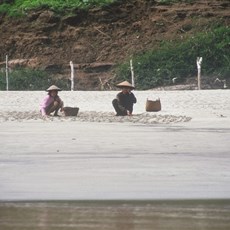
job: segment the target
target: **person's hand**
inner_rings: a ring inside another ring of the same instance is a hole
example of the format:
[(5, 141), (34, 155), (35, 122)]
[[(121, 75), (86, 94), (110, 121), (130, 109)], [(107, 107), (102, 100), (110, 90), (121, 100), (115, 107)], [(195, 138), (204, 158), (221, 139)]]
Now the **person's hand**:
[(132, 116), (132, 113), (129, 111), (127, 111), (127, 114), (128, 116)]

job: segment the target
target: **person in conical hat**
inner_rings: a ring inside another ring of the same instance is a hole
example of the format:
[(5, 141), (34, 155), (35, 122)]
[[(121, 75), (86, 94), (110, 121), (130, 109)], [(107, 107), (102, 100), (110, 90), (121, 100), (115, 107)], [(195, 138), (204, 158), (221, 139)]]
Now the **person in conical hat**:
[(64, 103), (58, 95), (58, 91), (61, 91), (61, 89), (55, 85), (52, 85), (46, 90), (48, 93), (43, 100), (40, 105), (40, 111), (43, 117), (44, 116), (49, 116), (53, 113), (54, 116), (58, 116), (58, 113), (59, 109), (63, 110)]
[(131, 92), (135, 87), (127, 81), (124, 81), (116, 85), (116, 87), (121, 89), (121, 92), (118, 93), (116, 97), (112, 102), (112, 104), (116, 112), (116, 116), (124, 116), (128, 115), (131, 116), (133, 112), (133, 106), (137, 101), (137, 100), (134, 94)]

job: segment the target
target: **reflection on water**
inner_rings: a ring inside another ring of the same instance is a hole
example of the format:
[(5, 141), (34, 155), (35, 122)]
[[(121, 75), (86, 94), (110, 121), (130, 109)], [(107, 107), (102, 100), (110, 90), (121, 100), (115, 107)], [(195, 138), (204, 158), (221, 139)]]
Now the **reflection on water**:
[(84, 230), (88, 229), (101, 230), (156, 230), (207, 230), (230, 230), (230, 200), (208, 200), (206, 201), (78, 201), (22, 202), (0, 202), (0, 229), (5, 230), (37, 230), (41, 229), (50, 230), (71, 229)]

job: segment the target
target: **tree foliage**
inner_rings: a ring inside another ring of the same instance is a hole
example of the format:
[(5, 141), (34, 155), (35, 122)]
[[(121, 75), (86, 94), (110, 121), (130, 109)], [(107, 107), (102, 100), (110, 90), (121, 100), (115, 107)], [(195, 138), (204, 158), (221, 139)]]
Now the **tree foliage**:
[[(163, 42), (159, 49), (149, 51), (144, 54), (133, 57), (134, 68), (136, 79), (136, 86), (140, 89), (147, 89), (162, 85), (167, 85), (172, 83), (172, 79), (176, 77), (178, 79), (182, 82), (189, 76), (195, 76), (197, 72), (196, 61), (197, 57), (203, 57), (202, 68), (202, 74), (209, 76), (213, 75), (217, 75), (224, 78), (230, 77), (230, 27), (221, 27), (205, 33), (200, 33), (195, 36), (189, 38), (183, 42), (179, 41)], [(117, 81), (124, 79), (130, 79), (130, 75), (129, 60), (125, 64), (121, 64), (117, 69)]]

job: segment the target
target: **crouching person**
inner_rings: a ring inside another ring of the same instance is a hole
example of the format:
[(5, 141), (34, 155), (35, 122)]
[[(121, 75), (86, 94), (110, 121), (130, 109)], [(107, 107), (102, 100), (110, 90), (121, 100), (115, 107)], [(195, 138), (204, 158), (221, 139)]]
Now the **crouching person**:
[(59, 108), (62, 112), (64, 104), (60, 97), (58, 95), (58, 91), (61, 91), (61, 89), (54, 85), (52, 85), (46, 90), (48, 93), (48, 94), (43, 100), (40, 105), (40, 111), (43, 117), (49, 116), (53, 113), (54, 113), (53, 116), (58, 116), (58, 114)]
[(122, 82), (117, 85), (115, 85), (119, 88), (121, 88), (121, 92), (118, 93), (116, 97), (112, 102), (112, 104), (116, 112), (116, 116), (124, 116), (128, 115), (131, 116), (133, 111), (133, 104), (137, 102), (136, 98), (132, 92), (131, 91), (135, 88), (129, 82), (125, 81), (123, 82)]

